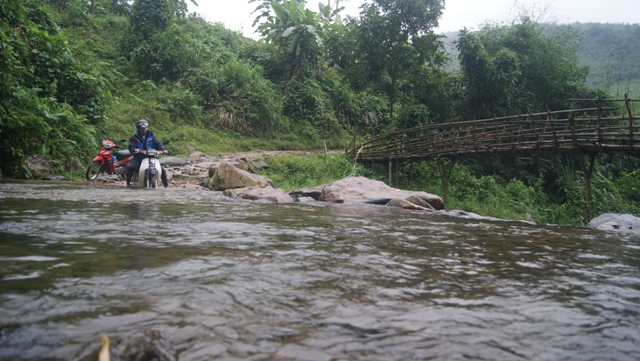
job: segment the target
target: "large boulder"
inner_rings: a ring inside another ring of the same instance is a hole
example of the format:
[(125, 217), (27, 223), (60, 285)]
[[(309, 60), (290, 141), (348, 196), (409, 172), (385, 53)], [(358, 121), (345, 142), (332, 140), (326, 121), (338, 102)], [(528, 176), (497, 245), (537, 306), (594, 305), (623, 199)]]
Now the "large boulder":
[(242, 188), (250, 187), (254, 186), (263, 188), (273, 183), (269, 180), (263, 177), (235, 167), (229, 163), (223, 162), (217, 168), (211, 177), (207, 185), (207, 187), (215, 191), (222, 191), (227, 189)]
[(588, 227), (594, 228), (599, 230), (608, 231), (625, 232), (640, 233), (640, 218), (634, 216), (629, 214), (623, 214), (605, 213), (593, 219), (589, 222)]
[(243, 159), (231, 159), (233, 160), (216, 162), (209, 163), (209, 167), (208, 174), (209, 172), (209, 177), (212, 177), (217, 170), (220, 165), (224, 163), (226, 163), (236, 168), (241, 170), (246, 171), (253, 173), (250, 168), (249, 164)]
[(224, 191), (224, 195), (234, 198), (253, 200), (267, 201), (273, 203), (290, 203), (294, 202), (292, 197), (282, 189), (278, 189), (268, 186), (263, 188), (255, 186), (251, 186), (251, 187), (228, 189)]
[(85, 169), (83, 165), (80, 161), (79, 159), (73, 157), (71, 158), (70, 158), (66, 161), (65, 166), (68, 171), (77, 172), (84, 171)]
[(26, 168), (30, 172), (32, 179), (42, 179), (53, 172), (50, 158), (48, 156), (37, 154), (27, 156), (23, 163)]
[(441, 197), (426, 192), (401, 190), (391, 187), (380, 181), (370, 179), (363, 177), (348, 177), (323, 186), (320, 194), (317, 200), (331, 202), (361, 202), (383, 204), (389, 204), (390, 200), (395, 200), (391, 205), (406, 208), (440, 210), (444, 209), (444, 202)]

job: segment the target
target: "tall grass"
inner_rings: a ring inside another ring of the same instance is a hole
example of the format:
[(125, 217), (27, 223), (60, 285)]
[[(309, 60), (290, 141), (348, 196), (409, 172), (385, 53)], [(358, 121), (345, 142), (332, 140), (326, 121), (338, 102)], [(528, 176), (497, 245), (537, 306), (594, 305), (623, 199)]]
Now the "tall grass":
[(270, 166), (260, 172), (260, 174), (274, 181), (275, 185), (279, 188), (289, 191), (313, 187), (325, 184), (351, 176), (365, 176), (369, 173), (362, 166), (354, 162), (344, 155), (330, 154), (325, 153), (306, 156), (290, 156), (268, 157), (262, 159)]

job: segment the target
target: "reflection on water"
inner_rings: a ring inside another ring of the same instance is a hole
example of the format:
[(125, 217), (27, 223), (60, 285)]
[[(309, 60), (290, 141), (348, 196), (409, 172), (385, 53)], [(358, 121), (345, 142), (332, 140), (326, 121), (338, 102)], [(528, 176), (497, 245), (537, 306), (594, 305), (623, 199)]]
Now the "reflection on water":
[(278, 205), (232, 200), (214, 192), (178, 189), (128, 190), (118, 187), (59, 184), (4, 184), (0, 184), (0, 360), (96, 360), (102, 333), (112, 338), (112, 360), (140, 360), (144, 354), (163, 360), (425, 360), (640, 360), (640, 238), (629, 235), (611, 234), (585, 229), (534, 226), (522, 223), (467, 220), (367, 205), (303, 204)]

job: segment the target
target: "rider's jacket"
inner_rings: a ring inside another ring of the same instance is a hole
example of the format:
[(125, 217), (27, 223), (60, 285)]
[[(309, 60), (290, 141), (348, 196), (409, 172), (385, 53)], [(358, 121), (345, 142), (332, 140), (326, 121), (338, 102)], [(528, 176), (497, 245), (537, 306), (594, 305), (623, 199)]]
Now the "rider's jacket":
[(147, 131), (146, 135), (142, 135), (137, 131), (129, 138), (128, 147), (131, 154), (138, 158), (144, 158), (146, 155), (139, 153), (134, 153), (135, 149), (146, 150), (151, 149), (155, 149), (159, 151), (165, 150), (165, 147), (163, 145), (155, 136), (151, 131)]

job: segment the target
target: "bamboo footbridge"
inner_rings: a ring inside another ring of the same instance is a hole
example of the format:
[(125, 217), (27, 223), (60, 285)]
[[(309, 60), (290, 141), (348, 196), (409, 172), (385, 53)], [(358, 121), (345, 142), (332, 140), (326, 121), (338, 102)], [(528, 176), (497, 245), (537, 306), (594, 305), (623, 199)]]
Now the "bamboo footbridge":
[(591, 155), (604, 154), (614, 154), (640, 157), (640, 116), (634, 115), (634, 104), (640, 100), (628, 99), (625, 95), (625, 99), (607, 100), (605, 104), (622, 105), (617, 107), (613, 106), (601, 106), (605, 101), (597, 99), (571, 99), (577, 101), (592, 101), (599, 106), (591, 108), (575, 109), (509, 116), (478, 120), (434, 124), (391, 132), (370, 140), (356, 147), (355, 139), (347, 153), (361, 162), (383, 163), (429, 160), (441, 158), (457, 159), (463, 157), (531, 157), (561, 154)]
[[(586, 200), (590, 219), (594, 214), (591, 179), (596, 157), (600, 154), (608, 154), (640, 157), (640, 117), (635, 115), (634, 106), (639, 100), (628, 99), (626, 95), (624, 99), (607, 100), (597, 99), (571, 99), (576, 101), (597, 103), (597, 107), (517, 115), (478, 120), (442, 123), (396, 131), (377, 137), (357, 146), (354, 139), (347, 153), (360, 162), (370, 162), (372, 166), (377, 163), (388, 163), (389, 177), (388, 185), (392, 184), (394, 169), (397, 187), (401, 165), (406, 162), (437, 160), (443, 187), (443, 199), (447, 201), (451, 166), (447, 169), (441, 160), (448, 157), (453, 165), (460, 158), (518, 157), (548, 157), (561, 154), (577, 156), (578, 163), (584, 174)], [(590, 158), (589, 166), (583, 161), (585, 155)], [(411, 167), (409, 171), (409, 181), (411, 181)]]

